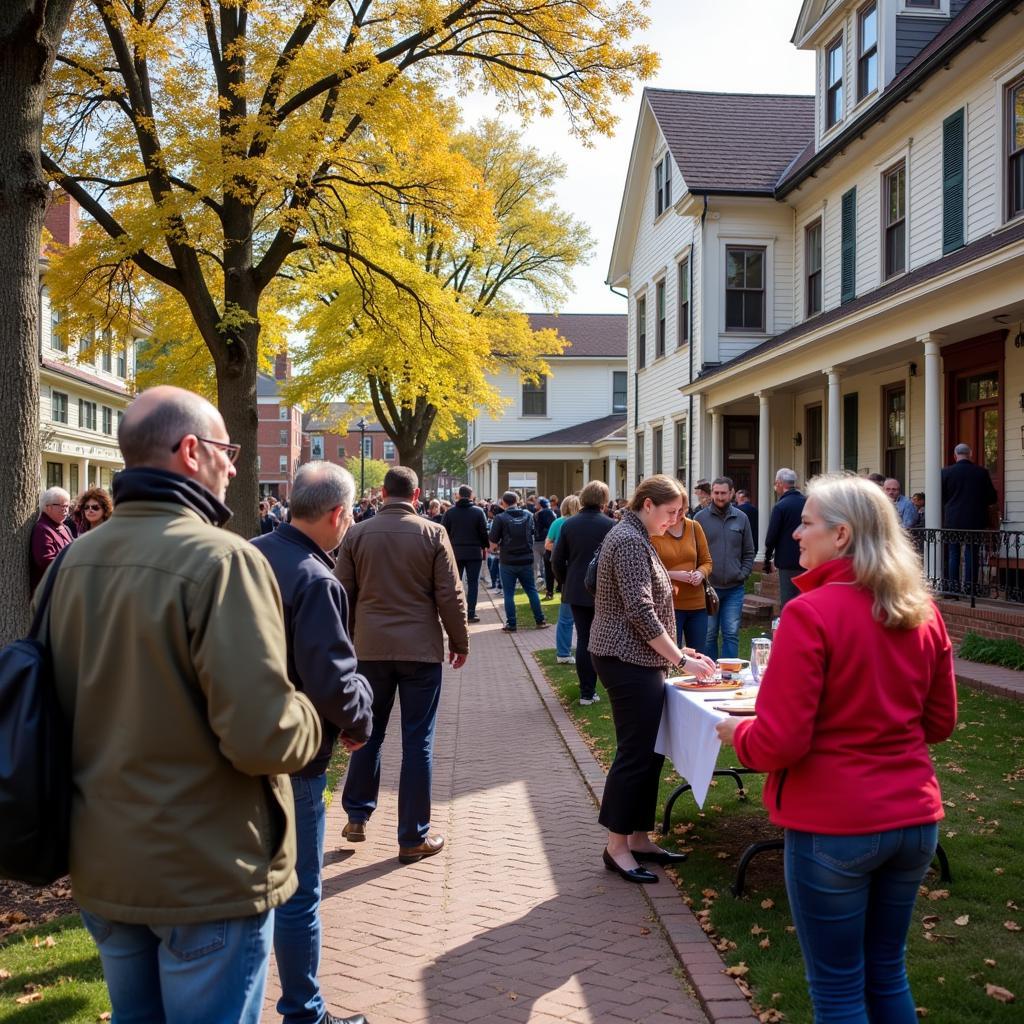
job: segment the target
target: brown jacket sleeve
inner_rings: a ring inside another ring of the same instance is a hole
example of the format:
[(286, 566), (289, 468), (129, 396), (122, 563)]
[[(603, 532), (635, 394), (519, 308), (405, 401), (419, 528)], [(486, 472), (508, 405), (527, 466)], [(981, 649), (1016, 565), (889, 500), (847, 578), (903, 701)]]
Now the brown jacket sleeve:
[(349, 620), (347, 624), (350, 637), (354, 637), (356, 609), (358, 594), (358, 587), (353, 554), (353, 535), (350, 528), (344, 537), (336, 559), (335, 570), (335, 575), (342, 585), (348, 598)]
[(437, 534), (438, 542), (434, 559), (434, 596), (439, 615), (449, 639), (449, 650), (454, 653), (469, 655), (469, 643), (466, 602), (454, 554), (447, 534), (442, 531)]

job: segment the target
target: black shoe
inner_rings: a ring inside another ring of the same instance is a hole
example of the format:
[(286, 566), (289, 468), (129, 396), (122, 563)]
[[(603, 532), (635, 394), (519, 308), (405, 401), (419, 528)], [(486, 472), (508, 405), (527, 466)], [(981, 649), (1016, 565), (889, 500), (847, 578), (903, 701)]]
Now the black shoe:
[(467, 616), (467, 623), (478, 623), (482, 620), (477, 615)]
[(618, 865), (606, 849), (603, 852), (603, 861), (606, 869), (618, 874), (622, 878), (627, 881), (640, 884), (650, 884), (658, 882), (658, 876), (643, 868), (627, 870)]
[(681, 863), (687, 860), (687, 854), (660, 850), (658, 851), (633, 851), (634, 858), (640, 863), (652, 863), (664, 866)]
[(319, 1024), (368, 1024), (367, 1018), (362, 1014), (358, 1014), (344, 1018), (335, 1016), (328, 1011), (321, 1020)]
[(517, 627), (513, 625), (506, 624), (502, 626), (502, 631), (508, 633), (513, 633), (517, 632)]

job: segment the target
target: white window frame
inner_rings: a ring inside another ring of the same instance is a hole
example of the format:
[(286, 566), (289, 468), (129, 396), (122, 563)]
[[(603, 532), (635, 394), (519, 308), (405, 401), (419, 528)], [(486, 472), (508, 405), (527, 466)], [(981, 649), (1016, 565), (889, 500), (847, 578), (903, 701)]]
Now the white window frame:
[(544, 413), (525, 413), (525, 389), (527, 382), (525, 378), (520, 377), (519, 397), (520, 407), (520, 418), (531, 420), (542, 420), (550, 418), (550, 401), (549, 376), (542, 376), (535, 386), (540, 386), (544, 396)]
[[(879, 186), (880, 200), (880, 230), (879, 271), (880, 283), (888, 282), (904, 275), (909, 271), (910, 241), (910, 177), (908, 156), (902, 155), (881, 171)], [(904, 236), (903, 269), (888, 273), (886, 265), (888, 224), (888, 181), (892, 174), (901, 168), (903, 169), (904, 187), (904, 201), (903, 214)]]
[[(825, 44), (822, 51), (824, 64), (823, 70), (822, 93), (824, 104), (822, 111), (822, 134), (826, 135), (836, 131), (845, 123), (849, 85), (848, 44), (844, 27)], [(829, 125), (829, 60), (831, 51), (835, 49), (837, 44), (842, 48), (842, 60), (841, 65), (842, 71), (840, 88), (842, 93), (842, 100), (836, 121)]]
[(287, 474), (288, 470), (288, 455), (279, 455), (279, 473)]
[(396, 449), (395, 442), (389, 439), (383, 440), (383, 459), (386, 461), (390, 461), (396, 459)]
[[(51, 422), (58, 423), (65, 425), (69, 424), (70, 397), (68, 393), (51, 389), (51, 401), (50, 418)], [(54, 399), (57, 395), (64, 399), (64, 414), (63, 419), (58, 419), (54, 417), (53, 412)]]
[(290, 411), (289, 407), (285, 405), (281, 405), (279, 408), (279, 419), (284, 420), (288, 420), (290, 417)]
[(323, 434), (312, 434), (310, 437), (310, 457), (311, 461), (321, 461), (324, 459), (325, 445)]
[(373, 459), (373, 435), (365, 435), (362, 440), (362, 457), (365, 459)]
[[(611, 409), (612, 414), (626, 413), (628, 411), (629, 393), (629, 374), (627, 369), (618, 370), (612, 369), (610, 373)], [(615, 375), (621, 373), (625, 379), (625, 403), (621, 408), (617, 408), (615, 404)]]
[[(997, 126), (995, 191), (996, 223), (1001, 226), (1018, 221), (1022, 215), (1008, 219), (1006, 126), (1008, 118), (1007, 101), (1007, 87), (1024, 73), (1024, 59), (1015, 56), (1012, 63), (1005, 65), (993, 74), (995, 93), (995, 122)], [(964, 103), (952, 109), (965, 108), (965, 166), (964, 170), (965, 188), (965, 245), (971, 241), (969, 191), (971, 168), (971, 146), (972, 108), (969, 103)]]
[(948, 17), (950, 10), (949, 0), (938, 0), (934, 6), (921, 6), (910, 3), (906, 0), (900, 0), (898, 12), (899, 16), (912, 16), (936, 18), (941, 16)]
[[(775, 235), (720, 235), (718, 259), (721, 273), (718, 300), (719, 309), (718, 318), (718, 333), (723, 337), (734, 339), (765, 339), (775, 333), (775, 321), (774, 304), (775, 298), (774, 255)], [(731, 247), (765, 248), (765, 332), (727, 330), (726, 326), (727, 249)]]

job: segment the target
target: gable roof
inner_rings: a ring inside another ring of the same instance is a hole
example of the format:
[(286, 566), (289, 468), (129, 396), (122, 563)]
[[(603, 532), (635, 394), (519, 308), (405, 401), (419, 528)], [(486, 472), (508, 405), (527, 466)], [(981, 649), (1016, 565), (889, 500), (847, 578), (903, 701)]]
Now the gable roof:
[[(325, 409), (316, 414), (306, 413), (303, 417), (303, 431), (315, 433), (359, 433), (359, 417), (355, 416), (351, 403), (345, 402), (331, 402)], [(382, 433), (384, 428), (371, 416), (364, 416), (365, 433)]]
[(690, 194), (771, 195), (781, 175), (814, 137), (814, 95), (731, 94), (662, 89), (644, 89), (644, 99), (648, 103)]
[(551, 353), (552, 357), (574, 357), (627, 358), (627, 344), (628, 318), (626, 314), (539, 314), (527, 314), (532, 330), (554, 329), (571, 344), (563, 352), (557, 354)]
[(499, 446), (572, 445), (589, 445), (611, 437), (624, 437), (626, 421), (626, 415), (622, 413), (603, 417), (526, 439), (520, 439), (504, 441), (487, 441), (482, 443), (489, 447)]

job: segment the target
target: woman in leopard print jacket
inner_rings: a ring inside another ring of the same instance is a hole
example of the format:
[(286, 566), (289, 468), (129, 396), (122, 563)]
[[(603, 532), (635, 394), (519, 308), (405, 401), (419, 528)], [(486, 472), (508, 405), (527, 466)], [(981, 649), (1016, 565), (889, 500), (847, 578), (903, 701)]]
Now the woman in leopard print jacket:
[(685, 855), (668, 853), (653, 844), (648, 834), (654, 825), (658, 788), (664, 757), (653, 752), (664, 701), (665, 671), (671, 665), (685, 665), (686, 670), (702, 678), (714, 672), (714, 665), (706, 656), (677, 647), (671, 581), (649, 539), (653, 535), (662, 535), (681, 513), (683, 492), (678, 481), (663, 474), (646, 478), (637, 489), (620, 521), (603, 540), (598, 566), (595, 612), (589, 647), (596, 670), (610, 697), (617, 742), (616, 755), (606, 781), (599, 820), (610, 832), (603, 858), (606, 867), (630, 882), (655, 883), (658, 876), (640, 866), (643, 862), (665, 864), (685, 860)]

